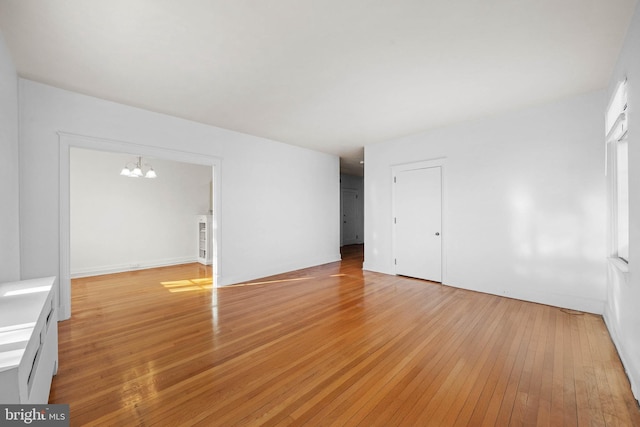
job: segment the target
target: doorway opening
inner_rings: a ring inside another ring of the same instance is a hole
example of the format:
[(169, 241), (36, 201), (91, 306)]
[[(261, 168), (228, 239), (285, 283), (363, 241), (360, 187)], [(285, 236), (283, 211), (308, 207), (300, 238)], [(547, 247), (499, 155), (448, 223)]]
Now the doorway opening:
[(363, 177), (344, 174), (340, 174), (340, 246), (359, 244), (364, 244), (364, 202), (363, 198), (364, 190), (364, 182)]
[[(219, 230), (220, 224), (220, 159), (216, 157), (104, 139), (64, 133), (59, 133), (60, 155), (60, 254), (59, 303), (61, 320), (68, 319), (71, 315), (71, 262), (72, 258), (71, 221), (71, 160), (72, 150), (85, 155), (89, 152), (110, 160), (141, 156), (153, 160), (158, 177), (162, 177), (159, 164), (176, 166), (178, 163), (191, 165), (201, 173), (203, 168), (209, 171), (209, 180), (204, 191), (208, 192), (208, 202), (198, 210), (208, 210), (212, 212), (196, 212), (191, 216), (193, 228), (191, 239), (194, 249), (194, 260), (196, 254), (195, 249), (198, 236), (196, 232), (198, 214), (211, 214), (211, 266), (213, 270), (213, 286), (217, 285), (220, 274), (219, 264), (220, 248)], [(122, 237), (106, 243), (115, 247), (125, 248), (128, 242), (138, 256), (123, 262), (126, 258), (118, 258), (117, 250), (108, 251), (110, 258), (104, 265), (100, 266), (86, 264), (82, 266), (74, 265), (74, 275), (82, 274), (82, 268), (86, 269), (85, 273), (100, 273), (100, 267), (104, 270), (102, 274), (119, 270), (124, 271), (151, 266), (153, 256), (140, 255), (144, 248), (150, 251), (156, 250), (152, 242), (133, 242), (136, 238), (153, 234), (143, 222), (127, 223), (125, 235), (132, 236), (128, 239)], [(132, 185), (133, 179), (116, 175), (125, 164), (116, 167), (115, 176), (120, 189), (112, 189), (102, 195), (114, 202), (123, 202), (121, 184)], [(126, 216), (128, 211), (131, 216), (144, 200), (135, 201), (136, 197), (129, 194), (129, 212), (123, 205), (113, 211)], [(148, 217), (153, 214), (153, 210), (146, 209), (145, 215), (138, 215), (138, 220), (152, 223), (157, 219)], [(148, 202), (153, 198), (151, 193), (160, 189), (149, 185), (144, 197), (149, 196)], [(91, 216), (83, 219), (83, 227), (90, 226)], [(179, 256), (165, 261), (169, 264), (177, 264)], [(91, 194), (91, 188), (83, 188), (85, 196)], [(160, 192), (166, 196), (172, 190), (166, 188)], [(146, 228), (146, 233), (138, 233), (137, 228)], [(142, 185), (155, 183), (151, 182), (135, 182)], [(95, 188), (95, 195), (100, 194), (100, 188)], [(161, 234), (171, 230), (156, 230)], [(185, 237), (182, 244), (186, 244), (189, 237)], [(156, 196), (154, 203), (161, 203)], [(155, 209), (164, 208), (156, 204)], [(108, 241), (111, 237), (103, 233)], [(120, 249), (121, 253), (127, 249)]]

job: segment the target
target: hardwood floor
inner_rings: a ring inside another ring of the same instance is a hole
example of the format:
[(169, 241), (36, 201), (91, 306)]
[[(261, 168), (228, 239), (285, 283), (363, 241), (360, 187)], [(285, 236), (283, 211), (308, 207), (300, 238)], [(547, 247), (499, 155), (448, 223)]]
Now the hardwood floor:
[(640, 426), (640, 411), (601, 317), (452, 288), (429, 282), (362, 271), (362, 246), (345, 247), (343, 263), (335, 263), (225, 288), (211, 289), (211, 269), (194, 264), (73, 280), (72, 289), (72, 319), (60, 323), (60, 366), (52, 387), (50, 403), (70, 403), (72, 425), (199, 425), (204, 426), (253, 425), (440, 426), (575, 425)]

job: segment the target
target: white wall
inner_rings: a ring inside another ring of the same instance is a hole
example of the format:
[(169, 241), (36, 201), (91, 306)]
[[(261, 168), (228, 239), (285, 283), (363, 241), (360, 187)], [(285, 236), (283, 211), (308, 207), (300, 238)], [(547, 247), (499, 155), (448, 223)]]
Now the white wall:
[(602, 134), (603, 122), (603, 93), (598, 92), (547, 105), (445, 128), (365, 147), (365, 269), (393, 274), (391, 165), (441, 158), (446, 158), (443, 173), (443, 284), (548, 304), (602, 313), (605, 299), (605, 190)]
[[(349, 189), (358, 191), (360, 202), (357, 207), (358, 224), (357, 225), (358, 239), (357, 243), (364, 243), (364, 177), (345, 174), (340, 174), (340, 189)], [(340, 244), (344, 246), (344, 242), (342, 234), (342, 229), (341, 227)], [(341, 198), (340, 202), (342, 202)]]
[(628, 113), (629, 165), (630, 224), (630, 248), (628, 273), (622, 273), (611, 263), (608, 268), (608, 294), (604, 317), (610, 332), (629, 376), (635, 397), (640, 401), (640, 252), (640, 137), (640, 86), (640, 16), (640, 8), (637, 7), (622, 51), (614, 71), (607, 94), (606, 101), (612, 96), (615, 86), (626, 77), (628, 78)]
[(21, 126), (20, 165), (24, 173), (21, 191), (21, 215), (22, 273), (25, 278), (59, 274), (59, 154), (58, 131), (128, 142), (161, 149), (182, 151), (221, 158), (220, 267), (218, 284), (223, 285), (252, 279), (276, 273), (339, 260), (339, 170), (339, 162), (337, 157), (98, 99), (20, 79), (20, 120)]
[(118, 175), (127, 162), (135, 162), (136, 158), (130, 155), (72, 148), (70, 152), (71, 275), (75, 277), (109, 273), (134, 269), (195, 262), (197, 253), (197, 234), (196, 215), (208, 213), (210, 206), (212, 167), (144, 157), (143, 162), (151, 164), (159, 176), (155, 179), (128, 178)]
[(19, 219), (19, 177), (18, 120), (18, 78), (8, 50), (0, 33), (0, 282), (20, 280)]

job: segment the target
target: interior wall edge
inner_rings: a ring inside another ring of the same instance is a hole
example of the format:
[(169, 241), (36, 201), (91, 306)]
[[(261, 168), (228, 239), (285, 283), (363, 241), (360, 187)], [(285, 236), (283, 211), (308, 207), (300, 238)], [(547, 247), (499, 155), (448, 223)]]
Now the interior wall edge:
[(640, 373), (633, 371), (633, 364), (630, 363), (631, 359), (627, 351), (623, 341), (619, 338), (618, 334), (611, 319), (609, 310), (605, 309), (603, 316), (603, 319), (613, 343), (616, 348), (617, 353), (620, 358), (631, 387), (632, 393), (640, 405)]

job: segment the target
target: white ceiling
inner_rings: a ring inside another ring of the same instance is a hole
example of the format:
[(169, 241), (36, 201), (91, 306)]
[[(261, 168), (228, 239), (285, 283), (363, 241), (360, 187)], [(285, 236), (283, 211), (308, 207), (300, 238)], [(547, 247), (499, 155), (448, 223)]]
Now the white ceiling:
[(114, 101), (342, 156), (344, 172), (361, 173), (362, 146), (436, 127), (533, 105), (606, 87), (637, 0), (186, 0), (0, 0), (0, 27), (21, 77)]

